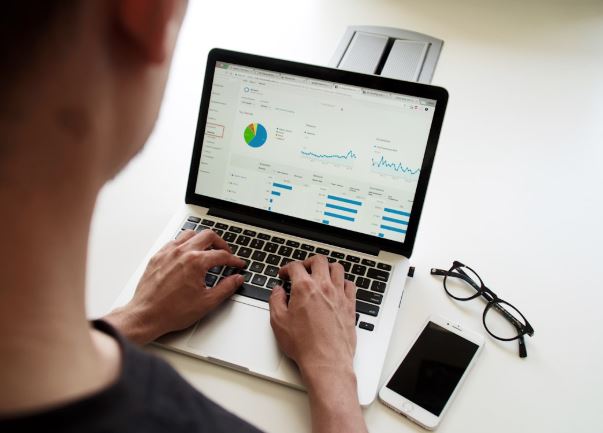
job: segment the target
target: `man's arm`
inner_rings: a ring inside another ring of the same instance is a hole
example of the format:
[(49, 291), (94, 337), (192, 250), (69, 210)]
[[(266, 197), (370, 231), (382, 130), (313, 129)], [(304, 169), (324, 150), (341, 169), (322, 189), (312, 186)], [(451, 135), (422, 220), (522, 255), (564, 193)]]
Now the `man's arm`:
[(275, 288), (270, 299), (271, 323), (281, 349), (297, 363), (309, 393), (313, 429), (314, 433), (344, 432), (349, 433), (367, 431), (357, 396), (357, 384), (353, 366), (353, 360), (356, 347), (355, 314), (355, 284), (345, 280), (343, 267), (337, 263), (329, 264), (325, 256), (314, 256), (303, 262), (293, 262), (281, 269), (280, 275), (292, 280), (292, 288), (288, 304), (283, 287)]
[(151, 259), (139, 283), (133, 298), (128, 304), (113, 311), (104, 318), (130, 340), (140, 345), (144, 345), (169, 332), (185, 329), (214, 309), (222, 302), (231, 296), (242, 283), (244, 278), (240, 275), (231, 275), (212, 288), (207, 288), (204, 283), (206, 273), (211, 267), (223, 265), (241, 267), (245, 264), (243, 260), (233, 255), (227, 243), (211, 230), (205, 230), (200, 233), (185, 231), (175, 240), (169, 243)]

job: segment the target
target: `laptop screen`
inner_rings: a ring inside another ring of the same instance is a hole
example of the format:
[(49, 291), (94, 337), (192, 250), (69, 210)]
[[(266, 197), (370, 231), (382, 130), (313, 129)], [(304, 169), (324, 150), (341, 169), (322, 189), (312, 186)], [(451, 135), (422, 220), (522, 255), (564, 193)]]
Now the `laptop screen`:
[(222, 62), (216, 62), (195, 192), (207, 196), (394, 241), (404, 242), (436, 104), (435, 100), (282, 73)]

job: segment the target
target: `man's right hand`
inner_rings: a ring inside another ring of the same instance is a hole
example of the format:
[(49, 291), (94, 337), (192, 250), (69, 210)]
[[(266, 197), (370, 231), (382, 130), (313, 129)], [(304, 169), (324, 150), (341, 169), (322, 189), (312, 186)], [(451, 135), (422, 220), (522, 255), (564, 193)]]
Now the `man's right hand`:
[(313, 431), (317, 433), (332, 432), (366, 432), (366, 426), (358, 403), (356, 378), (353, 368), (353, 361), (356, 347), (355, 306), (356, 287), (353, 283), (344, 279), (344, 268), (338, 263), (329, 264), (325, 256), (316, 255), (302, 262), (292, 262), (280, 269), (280, 277), (291, 279), (292, 287), (288, 304), (284, 289), (279, 286), (274, 288), (270, 300), (271, 324), (280, 347), (298, 366), (309, 393), (312, 416)]

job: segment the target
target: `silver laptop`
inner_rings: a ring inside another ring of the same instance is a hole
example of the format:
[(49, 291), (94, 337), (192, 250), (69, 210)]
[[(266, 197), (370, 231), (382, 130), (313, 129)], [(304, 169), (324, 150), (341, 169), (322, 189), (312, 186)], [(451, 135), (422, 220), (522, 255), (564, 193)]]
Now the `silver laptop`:
[(304, 388), (295, 365), (279, 351), (269, 323), (268, 298), (275, 284), (283, 284), (288, 291), (291, 283), (278, 280), (278, 268), (291, 260), (301, 260), (318, 253), (342, 264), (347, 278), (357, 284), (357, 350), (354, 366), (358, 381), (358, 392), (361, 405), (371, 404), (377, 393), (383, 364), (400, 304), (447, 100), (447, 92), (442, 88), (216, 49), (209, 54), (185, 201), (116, 302), (117, 306), (129, 302), (149, 258), (164, 244), (178, 235), (181, 230), (216, 230), (248, 264), (243, 271), (227, 267), (212, 268), (205, 281), (209, 287), (233, 272), (243, 272), (246, 281), (231, 300), (187, 330), (162, 337), (156, 342), (163, 347), (297, 388)]

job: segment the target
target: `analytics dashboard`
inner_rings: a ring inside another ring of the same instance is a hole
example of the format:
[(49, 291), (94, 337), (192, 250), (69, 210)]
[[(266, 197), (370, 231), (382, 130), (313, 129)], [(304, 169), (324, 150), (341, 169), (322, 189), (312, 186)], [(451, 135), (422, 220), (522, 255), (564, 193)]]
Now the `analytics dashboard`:
[(202, 195), (400, 242), (404, 242), (436, 104), (433, 100), (270, 71), (217, 61), (212, 87), (195, 192)]

